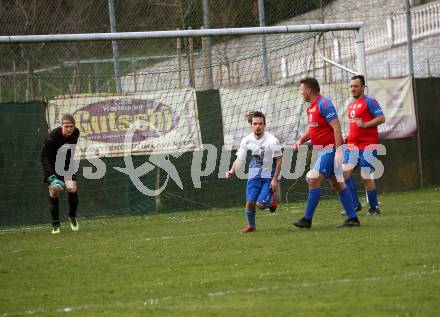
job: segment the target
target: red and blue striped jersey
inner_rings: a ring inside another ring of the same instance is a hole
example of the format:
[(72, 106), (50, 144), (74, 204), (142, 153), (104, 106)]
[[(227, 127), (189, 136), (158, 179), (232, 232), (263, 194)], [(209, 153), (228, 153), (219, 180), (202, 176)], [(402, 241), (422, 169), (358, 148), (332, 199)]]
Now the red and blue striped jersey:
[(347, 115), (350, 122), (348, 138), (347, 139), (347, 144), (352, 145), (356, 145), (357, 148), (361, 150), (365, 149), (369, 144), (378, 144), (378, 131), (377, 127), (362, 128), (358, 127), (356, 123), (356, 119), (361, 119), (363, 123), (370, 121), (376, 117), (384, 115), (382, 110), (378, 102), (374, 99), (368, 96), (363, 96), (356, 100), (349, 105), (348, 111)]
[(320, 96), (314, 102), (310, 104), (307, 110), (309, 129), (310, 138), (312, 145), (319, 145), (326, 146), (330, 144), (335, 144), (333, 128), (328, 124), (333, 120), (338, 118), (336, 110), (330, 99)]

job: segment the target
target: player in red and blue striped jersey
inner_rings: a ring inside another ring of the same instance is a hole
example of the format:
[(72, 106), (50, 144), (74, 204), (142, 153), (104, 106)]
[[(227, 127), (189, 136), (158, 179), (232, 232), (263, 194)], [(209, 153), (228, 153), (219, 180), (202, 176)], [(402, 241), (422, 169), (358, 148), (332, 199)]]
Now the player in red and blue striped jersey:
[(352, 195), (355, 208), (360, 211), (361, 205), (357, 194), (355, 181), (351, 175), (354, 169), (358, 164), (361, 169), (361, 175), (367, 195), (370, 207), (367, 215), (379, 215), (380, 211), (377, 196), (376, 188), (373, 175), (374, 168), (370, 162), (377, 155), (378, 133), (377, 126), (385, 122), (385, 117), (379, 103), (374, 99), (364, 94), (365, 88), (365, 80), (362, 75), (352, 76), (350, 87), (352, 96), (355, 100), (349, 105), (348, 112), (348, 117), (350, 121), (349, 132), (347, 139), (347, 148), (345, 152), (343, 168), (344, 170), (344, 177)]
[(348, 219), (341, 225), (344, 227), (359, 226), (360, 223), (353, 205), (352, 197), (350, 192), (342, 179), (339, 183), (334, 172), (339, 169), (339, 173), (342, 177), (342, 169), (341, 171), (343, 156), (341, 146), (343, 142), (340, 123), (335, 108), (330, 100), (320, 95), (320, 87), (318, 81), (314, 78), (308, 77), (301, 80), (301, 94), (305, 101), (309, 103), (307, 110), (308, 118), (308, 128), (299, 140), (294, 144), (294, 149), (297, 151), (300, 145), (310, 140), (315, 150), (321, 149), (316, 163), (311, 170), (311, 176), (308, 180), (309, 187), (309, 191), (305, 213), (303, 218), (293, 223), (296, 226), (302, 228), (311, 228), (313, 216), (320, 199), (320, 186), (323, 180), (327, 179), (338, 192), (341, 203), (348, 215)]

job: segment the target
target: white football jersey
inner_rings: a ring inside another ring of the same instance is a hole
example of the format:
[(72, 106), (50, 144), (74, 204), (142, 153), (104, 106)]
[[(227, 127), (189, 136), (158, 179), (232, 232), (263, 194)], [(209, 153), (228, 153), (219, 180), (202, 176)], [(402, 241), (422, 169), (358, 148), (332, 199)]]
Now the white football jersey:
[(264, 132), (264, 135), (258, 140), (253, 133), (243, 138), (240, 144), (240, 146), (237, 152), (237, 158), (243, 161), (246, 161), (247, 152), (251, 150), (251, 159), (249, 166), (248, 178), (251, 179), (256, 177), (267, 178), (272, 178), (274, 174), (276, 165), (275, 158), (282, 156), (282, 150), (278, 139), (268, 132)]

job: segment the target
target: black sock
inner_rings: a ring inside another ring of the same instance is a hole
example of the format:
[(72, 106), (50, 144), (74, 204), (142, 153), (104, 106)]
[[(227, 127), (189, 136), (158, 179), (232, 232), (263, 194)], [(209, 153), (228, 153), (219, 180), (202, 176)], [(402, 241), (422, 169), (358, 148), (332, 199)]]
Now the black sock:
[(49, 209), (51, 214), (52, 220), (52, 225), (54, 226), (58, 226), (60, 225), (59, 212), (59, 202), (58, 198), (49, 197)]
[(71, 193), (69, 191), (68, 196), (68, 201), (70, 210), (69, 211), (69, 217), (74, 218), (76, 218), (78, 202), (78, 194), (77, 192)]

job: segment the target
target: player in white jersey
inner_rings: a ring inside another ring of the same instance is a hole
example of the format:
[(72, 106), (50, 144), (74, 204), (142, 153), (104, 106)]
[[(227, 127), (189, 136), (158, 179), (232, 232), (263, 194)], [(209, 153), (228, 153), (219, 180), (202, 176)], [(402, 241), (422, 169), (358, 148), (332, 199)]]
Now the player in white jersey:
[(252, 133), (242, 139), (239, 150), (237, 152), (237, 158), (226, 175), (228, 178), (233, 176), (235, 172), (246, 160), (247, 152), (251, 150), (251, 159), (249, 165), (247, 186), (246, 193), (246, 200), (245, 213), (248, 223), (243, 229), (244, 233), (256, 231), (255, 216), (256, 208), (262, 209), (269, 208), (272, 213), (276, 208), (276, 192), (278, 188), (282, 159), (282, 151), (278, 139), (268, 132), (265, 132), (266, 123), (264, 114), (260, 112), (256, 111), (248, 114), (248, 121), (251, 126)]

